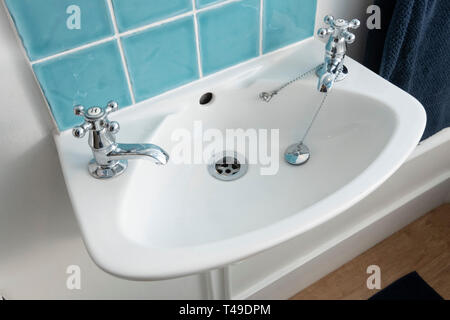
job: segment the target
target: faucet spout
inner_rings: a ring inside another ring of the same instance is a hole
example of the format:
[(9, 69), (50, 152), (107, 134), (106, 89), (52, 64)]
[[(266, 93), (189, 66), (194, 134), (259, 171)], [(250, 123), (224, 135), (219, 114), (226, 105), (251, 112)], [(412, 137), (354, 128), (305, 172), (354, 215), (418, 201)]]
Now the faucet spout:
[(158, 165), (164, 165), (168, 163), (169, 157), (168, 153), (158, 146), (153, 144), (126, 144), (118, 143), (114, 149), (106, 156), (111, 160), (128, 160), (141, 159), (154, 161), (153, 162)]
[(318, 83), (318, 91), (323, 92), (321, 93), (326, 93), (330, 92), (333, 86), (335, 81), (336, 75), (333, 74), (329, 72), (327, 72), (320, 76)]

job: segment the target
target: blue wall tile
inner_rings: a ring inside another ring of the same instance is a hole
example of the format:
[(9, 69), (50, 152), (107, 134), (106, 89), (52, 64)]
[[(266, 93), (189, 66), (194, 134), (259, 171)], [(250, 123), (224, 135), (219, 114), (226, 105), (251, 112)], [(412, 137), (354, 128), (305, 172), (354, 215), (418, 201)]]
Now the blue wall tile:
[(209, 74), (219, 70), (241, 62), (259, 55), (259, 20), (260, 0), (244, 0), (222, 6), (218, 8), (199, 13), (198, 17), (199, 21), (199, 32), (201, 52), (203, 68), (205, 74)]
[(316, 0), (264, 0), (263, 29), (264, 34), (263, 39), (263, 49), (264, 53), (274, 50), (309, 37), (313, 35), (314, 30), (316, 7)]
[(181, 85), (198, 78), (198, 69), (193, 18), (188, 17), (131, 35), (123, 38), (123, 46), (132, 83), (136, 100), (140, 101)]
[[(128, 71), (135, 97), (138, 102), (198, 79), (199, 74), (193, 6), (202, 10), (197, 14), (199, 43), (203, 74), (207, 75), (258, 56), (260, 52), (260, 4), (264, 1), (263, 28), (263, 53), (269, 52), (313, 35), (316, 6), (316, 0), (237, 0), (227, 3), (223, 0), (111, 0), (119, 32), (132, 31), (121, 39), (128, 70), (124, 70), (118, 40), (112, 40), (80, 50), (80, 46), (115, 35), (108, 0), (5, 0), (29, 58), (32, 62), (71, 49), (77, 50), (33, 64), (33, 67), (59, 128), (64, 131), (82, 121), (71, 112), (74, 104), (103, 105), (111, 99), (117, 100), (122, 107), (132, 104), (126, 76)], [(81, 30), (67, 28), (67, 21), (71, 14), (66, 11), (72, 4), (81, 8)], [(173, 17), (187, 12), (185, 17), (134, 33), (134, 29)], [(224, 4), (216, 7), (212, 5), (220, 3)]]
[(113, 0), (113, 4), (119, 30), (122, 31), (127, 30), (148, 24), (174, 16), (192, 10), (192, 0)]
[[(28, 55), (31, 60), (35, 60), (41, 58), (67, 50), (97, 40), (104, 38), (113, 34), (113, 30), (112, 23), (108, 8), (105, 0), (6, 0), (6, 4), (15, 23)], [(66, 22), (70, 15), (65, 12), (70, 5), (75, 5), (79, 6), (81, 13), (81, 22), (80, 29), (68, 29)]]
[(222, 2), (225, 0), (196, 0), (196, 7), (198, 8), (202, 8), (207, 6), (210, 5)]
[(60, 130), (68, 129), (83, 121), (73, 114), (73, 106), (79, 104), (89, 107), (95, 105), (104, 106), (109, 100), (116, 100), (122, 108), (131, 104), (128, 87), (119, 52), (117, 42), (114, 40), (86, 49), (33, 65), (34, 71), (50, 106), (51, 110)]

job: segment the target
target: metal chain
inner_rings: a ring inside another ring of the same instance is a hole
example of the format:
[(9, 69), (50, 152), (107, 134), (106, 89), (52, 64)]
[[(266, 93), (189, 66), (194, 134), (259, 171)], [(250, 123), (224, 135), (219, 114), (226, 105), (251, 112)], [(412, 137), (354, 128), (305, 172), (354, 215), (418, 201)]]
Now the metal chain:
[(328, 96), (328, 93), (325, 93), (320, 105), (316, 111), (307, 129), (304, 134), (302, 140), (301, 138), (300, 144), (303, 144), (304, 141), (308, 135), (310, 130), (312, 127), (317, 117), (325, 103), (326, 100)]
[(319, 68), (323, 66), (323, 64), (320, 64), (312, 69), (287, 82), (277, 89), (273, 91), (269, 92), (263, 92), (259, 95), (262, 100), (266, 102), (270, 102), (271, 99), (281, 91), (292, 84), (302, 79), (318, 69)]
[[(322, 100), (311, 121), (303, 137), (300, 142), (301, 145), (302, 143), (303, 145), (304, 141), (308, 135), (310, 130), (312, 127), (316, 119), (324, 105), (328, 96), (329, 92), (326, 92)], [(343, 69), (342, 66), (337, 73), (335, 78), (339, 77)]]
[[(264, 92), (260, 93), (260, 97), (263, 101), (268, 102), (276, 95), (281, 91), (290, 85), (297, 81), (302, 79), (311, 73), (315, 71), (323, 66), (323, 63), (314, 68), (302, 74), (296, 78), (291, 80), (283, 85), (278, 89), (271, 92)], [(323, 98), (312, 119), (299, 144), (303, 144), (304, 141), (308, 135), (316, 119), (324, 105), (328, 96), (328, 92), (325, 93)], [(340, 73), (342, 72), (342, 68), (340, 68), (335, 78), (339, 77)]]

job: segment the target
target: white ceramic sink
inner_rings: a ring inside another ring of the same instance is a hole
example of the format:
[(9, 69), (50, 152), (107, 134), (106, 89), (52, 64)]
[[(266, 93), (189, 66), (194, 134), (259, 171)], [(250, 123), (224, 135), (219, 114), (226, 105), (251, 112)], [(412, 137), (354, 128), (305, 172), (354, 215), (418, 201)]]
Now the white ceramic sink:
[[(292, 48), (264, 57), (115, 114), (111, 118), (120, 122), (122, 129), (118, 136), (118, 142), (149, 142), (159, 145), (171, 154), (177, 144), (171, 135), (183, 128), (192, 133), (200, 120), (204, 130), (214, 127), (224, 133), (226, 129), (279, 129), (279, 147), (275, 151), (280, 166), (276, 175), (261, 175), (262, 164), (250, 164), (247, 174), (235, 181), (219, 181), (208, 173), (207, 164), (178, 164), (171, 160), (167, 166), (156, 166), (150, 161), (130, 161), (128, 170), (122, 176), (106, 181), (96, 180), (89, 175), (86, 166), (92, 155), (86, 141), (74, 139), (69, 131), (55, 137), (68, 190), (89, 252), (100, 267), (118, 276), (136, 279), (159, 279), (180, 276), (218, 267), (234, 262), (274, 246), (329, 220), (365, 197), (398, 169), (419, 142), (426, 123), (424, 110), (418, 101), (349, 58), (345, 61), (350, 71), (348, 78), (334, 86), (306, 141), (311, 151), (311, 159), (305, 165), (296, 167), (287, 164), (283, 159), (284, 150), (302, 137), (322, 97), (316, 90), (317, 78), (313, 75), (290, 86), (266, 104), (258, 98), (260, 92), (275, 89), (288, 80), (322, 62), (324, 45), (311, 39)], [(198, 102), (200, 96), (209, 90), (216, 96), (208, 106), (200, 106)], [(208, 143), (193, 139), (200, 145)]]

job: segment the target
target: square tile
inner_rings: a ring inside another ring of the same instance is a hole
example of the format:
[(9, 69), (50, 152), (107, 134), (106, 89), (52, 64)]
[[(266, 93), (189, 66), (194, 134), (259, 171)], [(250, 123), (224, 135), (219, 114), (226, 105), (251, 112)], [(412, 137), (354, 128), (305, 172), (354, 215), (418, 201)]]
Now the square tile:
[(203, 8), (210, 5), (219, 3), (224, 1), (226, 0), (196, 0), (196, 8)]
[(314, 33), (316, 6), (316, 0), (264, 0), (263, 27), (263, 49), (264, 53), (271, 51), (312, 36)]
[(73, 114), (73, 106), (80, 104), (89, 107), (94, 105), (105, 106), (109, 100), (116, 100), (121, 108), (131, 104), (128, 86), (119, 51), (117, 41), (113, 40), (102, 44), (33, 65), (34, 71), (38, 79), (60, 130), (67, 130), (83, 121)]
[(119, 30), (122, 31), (128, 30), (142, 26), (184, 13), (192, 10), (192, 0), (112, 0), (113, 6)]
[(218, 8), (205, 11), (198, 14), (199, 32), (203, 70), (205, 74), (210, 74), (225, 68), (244, 61), (259, 55), (259, 24), (260, 0), (244, 0), (227, 4)]
[[(113, 35), (113, 29), (110, 14), (105, 0), (6, 0), (5, 2), (9, 10), (30, 60), (35, 60), (49, 56), (91, 42)], [(79, 8), (79, 25), (80, 29), (69, 29), (71, 18), (76, 11), (69, 10), (71, 5)]]
[(123, 47), (126, 58), (136, 100), (141, 101), (199, 78), (197, 59), (193, 17), (188, 17), (124, 37), (122, 40)]

